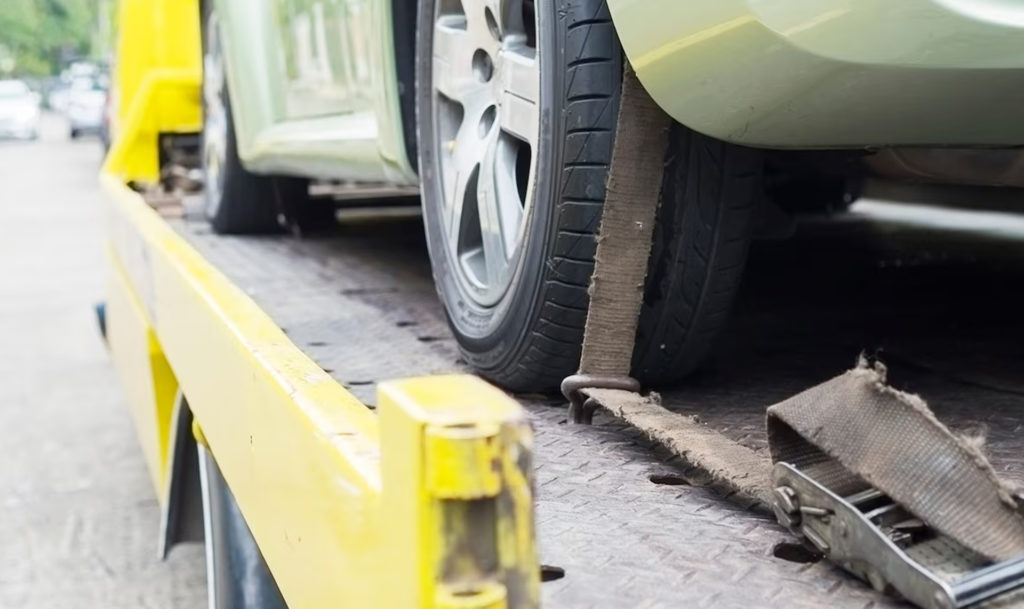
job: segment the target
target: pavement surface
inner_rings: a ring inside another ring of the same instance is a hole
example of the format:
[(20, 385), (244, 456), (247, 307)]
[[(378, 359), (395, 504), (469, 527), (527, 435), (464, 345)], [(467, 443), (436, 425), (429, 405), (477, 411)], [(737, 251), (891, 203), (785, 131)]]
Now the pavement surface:
[(47, 116), (42, 139), (36, 142), (0, 142), (0, 337), (0, 441), (5, 463), (0, 469), (0, 609), (199, 608), (205, 605), (205, 562), (200, 545), (177, 547), (165, 564), (156, 557), (159, 509), (120, 390), (99, 334), (92, 306), (103, 298), (105, 280), (100, 195), (97, 179), (102, 150), (97, 139), (70, 142), (64, 122)]

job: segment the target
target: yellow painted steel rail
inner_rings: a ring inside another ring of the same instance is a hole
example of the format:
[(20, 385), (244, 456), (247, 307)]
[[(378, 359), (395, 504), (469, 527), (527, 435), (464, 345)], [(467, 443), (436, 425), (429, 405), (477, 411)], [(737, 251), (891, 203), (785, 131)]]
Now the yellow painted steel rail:
[[(106, 317), (110, 350), (126, 391), (140, 441), (161, 503), (167, 500), (173, 409), (178, 391), (185, 397), (201, 436), (215, 458), (290, 608), (347, 607), (489, 609), (534, 607), (538, 604), (539, 574), (534, 545), (531, 467), (532, 437), (525, 411), (502, 392), (472, 376), (440, 376), (386, 382), (379, 386), (379, 416), (374, 414), (295, 346), (257, 304), (196, 252), (128, 183), (154, 183), (158, 176), (157, 134), (198, 129), (200, 77), (198, 43), (198, 6), (194, 0), (121, 0), (122, 56), (136, 45), (147, 47), (146, 61), (122, 61), (118, 69), (122, 123), (101, 179), (107, 193), (110, 275)], [(178, 53), (160, 42), (174, 39)]]
[(488, 608), (537, 606), (539, 575), (533, 543), (531, 463), (532, 438), (526, 416), (517, 403), (474, 376), (438, 376), (387, 382), (379, 388), (379, 419), (299, 350), (252, 300), (201, 257), (135, 193), (110, 176), (103, 178), (111, 199), (109, 220), (111, 276), (107, 312), (108, 341), (128, 394), (137, 428), (158, 491), (166, 488), (168, 435), (174, 395), (180, 387), (290, 607), (387, 607)]

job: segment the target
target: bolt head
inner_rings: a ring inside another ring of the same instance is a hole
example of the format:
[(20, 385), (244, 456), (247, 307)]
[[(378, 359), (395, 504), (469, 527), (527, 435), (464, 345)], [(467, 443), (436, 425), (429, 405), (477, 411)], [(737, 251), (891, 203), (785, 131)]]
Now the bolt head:
[(782, 526), (792, 529), (800, 524), (801, 516), (798, 499), (794, 490), (787, 486), (781, 486), (774, 489), (772, 497), (772, 507), (777, 519)]
[(775, 507), (787, 514), (792, 514), (799, 513), (799, 501), (795, 492), (791, 487), (785, 486), (781, 486), (774, 489), (773, 494), (773, 502)]

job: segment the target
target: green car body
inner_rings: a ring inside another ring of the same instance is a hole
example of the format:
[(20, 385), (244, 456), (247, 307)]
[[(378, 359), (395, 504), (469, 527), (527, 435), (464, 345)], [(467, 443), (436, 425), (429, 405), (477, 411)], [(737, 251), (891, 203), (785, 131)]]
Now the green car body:
[[(774, 148), (854, 148), (896, 146), (1017, 146), (1024, 141), (1024, 124), (1017, 110), (1024, 105), (1024, 5), (1013, 0), (722, 0), (684, 3), (678, 0), (608, 0), (623, 48), (652, 96), (675, 119), (703, 133), (735, 143)], [(249, 170), (409, 186), (418, 183), (409, 151), (415, 131), (410, 112), (403, 115), (400, 89), (412, 83), (399, 81), (396, 42), (409, 53), (415, 33), (409, 22), (395, 19), (395, 10), (415, 10), (411, 3), (385, 0), (213, 0), (222, 17), (240, 154)]]
[(621, 41), (640, 78), (656, 101), (674, 118), (696, 130), (734, 143), (771, 148), (851, 148), (892, 146), (1016, 146), (1024, 142), (1024, 127), (1019, 110), (1024, 99), (1024, 4), (1015, 0), (721, 0), (711, 2), (668, 0), (608, 0)]
[(360, 182), (416, 185), (416, 178), (406, 146), (397, 74), (394, 36), (413, 36), (413, 32), (395, 32), (392, 2), (385, 0), (213, 0), (220, 18), (240, 156), (248, 169), (257, 173), (303, 175)]

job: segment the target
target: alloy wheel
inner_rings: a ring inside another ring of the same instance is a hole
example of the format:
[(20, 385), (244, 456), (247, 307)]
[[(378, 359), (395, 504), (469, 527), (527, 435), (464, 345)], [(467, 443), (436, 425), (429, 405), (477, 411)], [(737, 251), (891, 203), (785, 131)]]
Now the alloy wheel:
[(204, 75), (203, 80), (204, 119), (203, 128), (203, 164), (205, 175), (205, 196), (207, 217), (216, 216), (222, 197), (224, 176), (223, 171), (227, 159), (228, 121), (225, 92), (226, 77), (219, 31), (219, 22), (215, 13), (211, 13), (206, 24), (206, 41), (203, 60)]
[(440, 210), (444, 239), (466, 293), (479, 306), (494, 306), (510, 286), (525, 233), (525, 226), (532, 204), (539, 134), (540, 100), (539, 50), (534, 0), (438, 0), (434, 17), (432, 67), (433, 118), (442, 195)]

